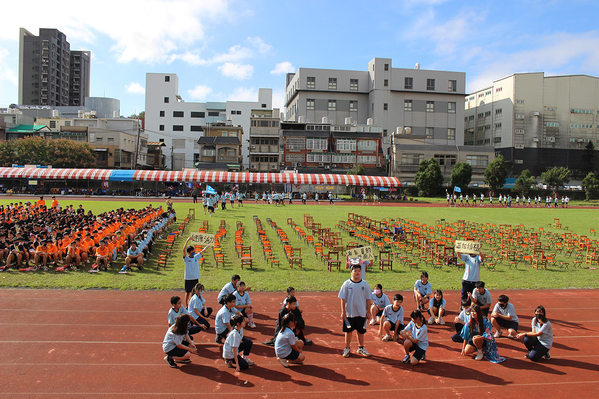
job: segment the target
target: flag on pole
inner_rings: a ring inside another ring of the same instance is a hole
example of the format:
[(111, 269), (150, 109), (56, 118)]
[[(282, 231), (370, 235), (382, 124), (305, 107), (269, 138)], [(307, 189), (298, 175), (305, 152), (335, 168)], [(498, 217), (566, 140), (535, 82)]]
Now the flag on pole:
[(217, 194), (215, 190), (211, 186), (207, 185), (206, 188), (206, 194), (216, 195)]
[(461, 188), (456, 186), (454, 188), (454, 192), (462, 193), (461, 192)]

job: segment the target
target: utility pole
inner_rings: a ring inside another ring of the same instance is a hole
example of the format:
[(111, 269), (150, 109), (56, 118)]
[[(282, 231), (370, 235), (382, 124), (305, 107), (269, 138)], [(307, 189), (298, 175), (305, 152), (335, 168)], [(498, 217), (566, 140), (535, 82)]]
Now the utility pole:
[(137, 123), (137, 130), (136, 145), (134, 153), (133, 170), (137, 170), (138, 158), (139, 151), (140, 137), (140, 122), (138, 114), (136, 119)]

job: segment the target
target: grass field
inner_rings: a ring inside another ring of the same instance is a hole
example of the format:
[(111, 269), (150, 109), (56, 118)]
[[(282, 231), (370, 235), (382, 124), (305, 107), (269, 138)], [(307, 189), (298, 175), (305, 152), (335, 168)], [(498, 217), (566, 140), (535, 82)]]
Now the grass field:
[[(313, 247), (304, 243), (287, 223), (287, 218), (291, 218), (301, 227), (304, 213), (312, 215), (316, 222), (336, 230), (335, 225), (346, 218), (349, 211), (377, 219), (405, 218), (430, 225), (443, 218), (448, 223), (464, 220), (480, 223), (523, 225), (527, 227), (551, 229), (546, 226), (556, 218), (573, 233), (587, 235), (596, 225), (597, 211), (589, 209), (464, 208), (363, 206), (359, 204), (350, 206), (306, 205), (297, 204), (281, 207), (254, 205), (252, 201), (246, 201), (245, 207), (219, 211), (210, 218), (204, 216), (201, 204), (187, 203), (174, 203), (180, 221), (194, 207), (197, 216), (186, 228), (186, 233), (197, 232), (204, 219), (209, 221), (209, 232), (214, 234), (221, 220), (226, 220), (228, 235), (222, 242), (226, 257), (225, 269), (216, 269), (211, 248), (206, 253), (206, 263), (201, 280), (208, 290), (218, 290), (228, 281), (233, 273), (239, 273), (247, 284), (260, 291), (280, 291), (291, 285), (302, 291), (335, 291), (350, 274), (344, 270), (328, 272), (325, 265), (315, 256)], [(44, 272), (24, 273), (11, 270), (0, 274), (0, 287), (15, 287), (87, 289), (151, 289), (162, 290), (181, 289), (183, 285), (183, 264), (181, 255), (184, 237), (175, 242), (174, 256), (170, 257), (166, 270), (156, 268), (157, 255), (165, 244), (159, 241), (143, 272), (135, 271), (125, 275), (116, 274), (116, 270), (104, 273), (70, 272), (66, 273)], [(510, 269), (505, 265), (498, 265), (493, 272), (483, 268), (481, 277), (490, 289), (589, 288), (599, 287), (596, 271), (583, 267), (564, 270), (550, 266), (547, 271), (532, 269), (530, 264), (520, 263), (517, 270)], [(370, 284), (381, 283), (386, 290), (410, 290), (420, 273), (420, 267), (411, 271), (396, 260), (392, 271), (380, 271), (376, 267), (368, 271), (367, 280)], [(287, 233), (292, 245), (301, 247), (304, 265), (302, 269), (289, 269), (275, 231), (266, 225), (269, 217)], [(82, 203), (85, 209), (98, 213), (122, 206), (126, 208), (140, 208), (152, 202), (154, 206), (162, 205), (164, 200), (132, 202), (80, 200), (61, 200), (62, 206)], [(444, 265), (440, 270), (427, 270), (434, 289), (460, 289), (463, 270)], [(245, 229), (244, 242), (252, 246), (254, 266), (251, 270), (241, 270), (234, 246), (234, 233), (237, 220), (242, 222)], [(280, 268), (271, 268), (264, 260), (255, 227), (254, 215), (260, 219), (272, 244), (276, 259), (280, 260)], [(344, 244), (348, 241), (348, 235), (342, 235)], [(0, 199), (2, 205), (13, 201)], [(116, 265), (123, 265), (121, 260)]]

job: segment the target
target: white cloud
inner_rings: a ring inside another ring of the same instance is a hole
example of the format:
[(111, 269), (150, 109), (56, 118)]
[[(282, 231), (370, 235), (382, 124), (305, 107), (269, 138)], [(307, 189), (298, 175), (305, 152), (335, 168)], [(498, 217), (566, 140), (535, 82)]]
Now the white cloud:
[(258, 89), (252, 88), (238, 87), (230, 94), (226, 98), (226, 100), (231, 101), (256, 101), (258, 98)]
[(198, 85), (193, 88), (194, 89), (188, 90), (188, 94), (189, 94), (191, 98), (201, 101), (204, 101), (208, 95), (209, 94), (213, 91), (211, 87), (200, 85)]
[(212, 63), (217, 63), (239, 61), (251, 57), (253, 54), (251, 50), (247, 48), (240, 45), (236, 45), (229, 48), (228, 52), (223, 54), (218, 54), (209, 61)]
[(218, 69), (222, 74), (224, 76), (232, 77), (239, 80), (247, 79), (252, 76), (254, 67), (252, 65), (248, 65), (234, 64), (228, 62), (218, 67)]
[(253, 46), (257, 48), (259, 53), (261, 54), (265, 54), (269, 52), (272, 48), (272, 46), (268, 44), (264, 43), (263, 39), (259, 37), (248, 37), (247, 41), (251, 43)]
[(285, 61), (283, 62), (277, 63), (274, 70), (270, 71), (270, 75), (271, 74), (279, 75), (289, 73), (294, 73), (295, 71), (295, 67), (289, 61)]
[(145, 94), (145, 89), (141, 84), (134, 82), (133, 82), (128, 85), (125, 85), (126, 90), (128, 93), (137, 94)]
[(172, 54), (169, 58), (167, 63), (171, 63), (177, 60), (181, 60), (185, 62), (190, 65), (195, 66), (204, 65), (208, 62), (200, 57), (199, 53), (195, 52), (190, 52), (188, 51), (181, 54)]

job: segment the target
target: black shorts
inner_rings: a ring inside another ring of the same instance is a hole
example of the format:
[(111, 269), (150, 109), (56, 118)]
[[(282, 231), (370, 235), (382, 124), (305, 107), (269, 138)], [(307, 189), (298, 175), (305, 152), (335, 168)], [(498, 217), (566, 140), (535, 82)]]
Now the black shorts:
[(290, 360), (292, 361), (297, 360), (300, 354), (300, 353), (292, 349), (292, 352), (287, 356), (283, 358), (286, 360)]
[(365, 325), (366, 323), (366, 318), (364, 317), (354, 317), (350, 318), (347, 318), (347, 319), (349, 323), (349, 328), (344, 321), (343, 326), (343, 327), (342, 331), (348, 333), (346, 332), (351, 332), (355, 330), (360, 334), (364, 334), (366, 331)]
[[(188, 350), (183, 349), (176, 347), (166, 353), (167, 356), (176, 357), (182, 357), (186, 355), (188, 351)], [(183, 343), (187, 345), (187, 343), (185, 342)]]
[(513, 329), (518, 332), (519, 323), (510, 320), (506, 320), (502, 318), (497, 317), (495, 319), (499, 325), (500, 326), (507, 329)]
[(214, 207), (212, 206), (208, 206), (208, 210), (210, 211), (214, 211)]
[(420, 348), (418, 345), (414, 344), (413, 345), (410, 351), (411, 353), (413, 350), (414, 354), (412, 356), (420, 361), (422, 358), (426, 353), (426, 351)]
[[(389, 322), (391, 327), (390, 330), (392, 332), (396, 331), (395, 330), (396, 323), (388, 320), (385, 322)], [(397, 331), (398, 333), (402, 331), (405, 327), (404, 325), (400, 323), (397, 329)]]
[(185, 280), (185, 292), (190, 294), (195, 286), (199, 281), (198, 279), (194, 279), (192, 280)]
[(382, 316), (383, 312), (384, 309), (380, 309), (377, 313), (376, 316)]

